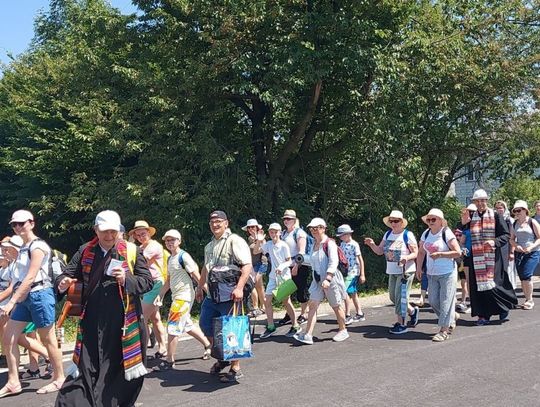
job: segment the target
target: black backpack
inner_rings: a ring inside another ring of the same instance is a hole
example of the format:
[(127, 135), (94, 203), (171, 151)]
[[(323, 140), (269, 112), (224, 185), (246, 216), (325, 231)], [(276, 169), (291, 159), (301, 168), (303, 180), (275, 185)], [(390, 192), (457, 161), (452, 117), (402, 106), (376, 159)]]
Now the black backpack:
[[(48, 273), (47, 277), (52, 284), (58, 276), (59, 276), (64, 272), (67, 266), (67, 255), (55, 249), (51, 249), (49, 258), (48, 269)], [(31, 257), (31, 250), (32, 244), (36, 241), (44, 241), (43, 239), (37, 238), (31, 242), (28, 248), (29, 254), (29, 260)]]

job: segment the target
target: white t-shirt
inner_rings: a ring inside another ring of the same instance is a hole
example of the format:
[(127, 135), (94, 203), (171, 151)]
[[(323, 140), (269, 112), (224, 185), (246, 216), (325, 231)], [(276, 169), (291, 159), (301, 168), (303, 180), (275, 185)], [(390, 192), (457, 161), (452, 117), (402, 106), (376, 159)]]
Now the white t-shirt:
[(48, 272), (49, 259), (51, 250), (47, 243), (42, 240), (35, 240), (21, 247), (13, 274), (14, 283), (22, 282), (28, 274), (31, 260), (29, 255), (31, 250), (32, 254), (36, 252), (36, 250), (40, 250), (45, 254), (42, 261), (40, 269), (35, 278), (34, 283), (44, 281), (44, 285), (35, 287), (30, 291), (37, 291), (41, 289), (51, 287), (53, 283), (49, 281)]
[(269, 254), (271, 262), (271, 273), (275, 273), (276, 269), (279, 267), (282, 272), (288, 272), (288, 267), (290, 264), (291, 253), (288, 244), (282, 241), (278, 241), (275, 245), (271, 240), (265, 242), (262, 246), (262, 252), (265, 254)]
[[(198, 271), (198, 266), (190, 255), (190, 254), (182, 250), (179, 254), (169, 257), (168, 262), (168, 272), (171, 292), (172, 300), (182, 300), (188, 302), (193, 302), (194, 294), (193, 281), (192, 283), (191, 275), (194, 271)], [(183, 268), (180, 264), (180, 255), (182, 260)]]
[[(12, 261), (7, 267), (0, 269), (0, 292), (6, 290), (9, 286), (11, 282), (14, 268), (14, 264)], [(6, 305), (9, 301), (11, 297), (7, 297), (4, 301), (0, 302), (0, 306)]]
[(445, 258), (438, 258), (434, 260), (431, 258), (430, 253), (441, 252), (446, 252), (451, 250), (448, 245), (444, 241), (442, 235), (443, 231), (444, 231), (447, 243), (456, 238), (452, 231), (448, 227), (444, 227), (436, 234), (432, 234), (430, 230), (426, 238), (426, 231), (422, 235), (422, 239), (421, 243), (426, 253), (426, 271), (428, 275), (444, 275), (452, 272), (457, 269), (455, 259)]
[[(296, 256), (299, 252), (297, 241), (303, 237), (306, 241), (307, 246), (307, 234), (302, 228), (298, 228), (289, 233), (286, 229), (282, 234), (281, 239), (289, 246), (291, 257)], [(296, 239), (294, 238), (296, 234)]]
[(344, 253), (348, 261), (349, 267), (347, 276), (354, 276), (359, 275), (359, 267), (358, 256), (361, 256), (361, 252), (359, 244), (355, 240), (351, 239), (349, 243), (342, 241), (340, 246)]
[[(383, 249), (387, 264), (386, 273), (389, 274), (402, 274), (402, 267), (398, 264), (401, 258), (410, 254), (411, 253), (403, 238), (405, 232), (398, 234), (390, 233), (386, 238), (387, 232), (383, 237)], [(408, 260), (405, 266), (405, 270), (407, 273), (416, 271), (416, 265), (415, 260)], [(409, 247), (412, 243), (416, 246), (417, 242), (412, 232), (407, 230), (408, 242)]]

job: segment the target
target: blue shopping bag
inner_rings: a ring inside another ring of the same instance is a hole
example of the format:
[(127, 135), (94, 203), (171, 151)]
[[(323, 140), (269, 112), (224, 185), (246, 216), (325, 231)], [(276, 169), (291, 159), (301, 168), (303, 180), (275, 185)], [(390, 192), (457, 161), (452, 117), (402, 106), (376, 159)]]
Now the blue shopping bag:
[[(213, 319), (213, 344), (211, 353), (213, 357), (219, 360), (229, 361), (249, 358), (253, 357), (249, 318), (244, 313), (243, 305), (237, 304), (233, 304), (231, 311), (228, 315), (217, 317)], [(242, 315), (237, 315), (237, 309), (241, 307)]]

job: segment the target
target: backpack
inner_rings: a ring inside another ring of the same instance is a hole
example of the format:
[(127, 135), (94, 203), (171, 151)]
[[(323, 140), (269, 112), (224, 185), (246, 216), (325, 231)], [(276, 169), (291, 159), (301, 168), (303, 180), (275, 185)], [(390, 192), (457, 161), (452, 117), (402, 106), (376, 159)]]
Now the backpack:
[[(67, 266), (67, 255), (63, 253), (58, 250), (51, 248), (49, 259), (48, 268), (47, 267), (48, 272), (46, 278), (53, 284), (56, 278), (62, 274), (65, 270)], [(31, 258), (31, 250), (32, 244), (36, 241), (44, 241), (42, 238), (38, 238), (33, 240), (30, 244), (28, 248), (28, 254), (30, 260)]]
[[(532, 222), (533, 218), (529, 217), (528, 218), (528, 222), (527, 222), (532, 231), (533, 235), (534, 238), (537, 239), (536, 233)], [(518, 220), (513, 220), (512, 225), (512, 226), (515, 230), (515, 225), (517, 221)]]
[[(310, 234), (306, 232), (306, 241), (305, 254), (311, 254), (313, 247), (314, 243), (314, 239)], [(297, 242), (297, 237), (299, 229), (305, 230), (304, 229), (299, 227), (300, 228), (296, 228), (293, 232), (293, 238), (295, 242), (296, 244)], [(285, 232), (285, 230), (282, 234), (282, 239)]]
[[(409, 243), (408, 230), (406, 227), (403, 232), (403, 239), (406, 246), (409, 251), (410, 251), (409, 247)], [(384, 236), (384, 240), (387, 240), (392, 231), (393, 230), (389, 229)]]
[[(343, 277), (346, 277), (348, 273), (349, 269), (349, 263), (347, 258), (344, 252), (340, 246), (336, 244), (337, 248), (339, 262), (338, 263), (338, 270), (342, 273)], [(327, 257), (328, 257), (328, 241), (331, 240), (335, 242), (334, 239), (329, 238), (322, 246), (324, 252)]]

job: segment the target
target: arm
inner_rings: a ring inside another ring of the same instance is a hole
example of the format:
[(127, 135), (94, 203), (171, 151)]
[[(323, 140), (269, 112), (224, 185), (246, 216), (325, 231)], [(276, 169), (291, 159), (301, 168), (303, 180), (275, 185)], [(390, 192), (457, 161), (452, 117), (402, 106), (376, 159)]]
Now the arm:
[(422, 277), (423, 269), (423, 264), (426, 254), (424, 247), (424, 242), (422, 239), (418, 247), (418, 253), (416, 259), (416, 276), (417, 280), (421, 281)]
[(461, 250), (456, 238), (455, 237), (448, 241), (448, 245), (449, 249), (448, 251), (444, 251), (432, 253), (431, 256), (435, 261), (435, 259), (444, 258), (448, 258), (452, 259), (457, 258), (461, 256)]
[(383, 251), (384, 243), (384, 239), (382, 240), (381, 241), (379, 245), (375, 245), (374, 239), (367, 237), (364, 241), (365, 244), (370, 247), (372, 251), (376, 254), (380, 256), (384, 254), (384, 249)]
[(251, 255), (249, 247), (245, 241), (234, 234), (231, 238), (232, 249), (232, 254), (236, 264), (240, 264), (240, 270), (241, 274), (237, 284), (232, 293), (232, 299), (236, 302), (243, 300), (243, 290), (252, 270)]
[(4, 290), (0, 292), (0, 302), (4, 301), (5, 300), (11, 296), (13, 292), (13, 288), (14, 286), (13, 281), (11, 281), (9, 286)]
[[(334, 241), (329, 239), (327, 242), (328, 254), (328, 264), (326, 272), (327, 274), (325, 280), (322, 281), (321, 285), (323, 289), (329, 288), (330, 283), (333, 279), (337, 269), (339, 263), (339, 259), (337, 251), (337, 246)], [(321, 241), (321, 245), (323, 244)]]
[(57, 297), (61, 298), (68, 288), (72, 283), (78, 280), (82, 281), (82, 268), (81, 263), (82, 253), (86, 245), (82, 245), (79, 249), (73, 256), (64, 271), (61, 275), (57, 277), (54, 283), (54, 289)]
[(200, 284), (201, 275), (199, 272), (199, 268), (197, 264), (190, 255), (186, 252), (184, 252), (184, 262), (186, 271), (188, 272), (193, 281), (195, 281), (199, 286)]
[(196, 300), (200, 303), (203, 299), (204, 295), (204, 291), (208, 291), (207, 284), (207, 277), (208, 273), (206, 265), (202, 268), (200, 275), (199, 282), (196, 291)]
[(153, 286), (153, 280), (149, 270), (147, 262), (140, 249), (140, 247), (137, 251), (137, 255), (134, 270), (133, 268), (133, 273), (129, 272), (125, 273), (125, 289), (128, 294), (141, 295), (151, 290)]
[(537, 237), (533, 244), (526, 249), (527, 254), (528, 253), (532, 251), (540, 245), (540, 226), (538, 222), (534, 219), (531, 219), (532, 227), (535, 236)]
[(42, 261), (45, 257), (45, 252), (41, 248), (37, 248), (32, 250), (28, 274), (25, 278), (21, 283), (19, 287), (12, 296), (9, 302), (5, 305), (2, 308), (6, 314), (9, 314), (13, 308), (16, 304), (23, 301), (27, 296), (31, 289), (31, 286), (34, 282), (38, 272), (41, 268)]
[(357, 258), (358, 263), (359, 267), (359, 283), (361, 284), (365, 283), (366, 280), (365, 275), (365, 268), (364, 261), (362, 255), (358, 255)]

